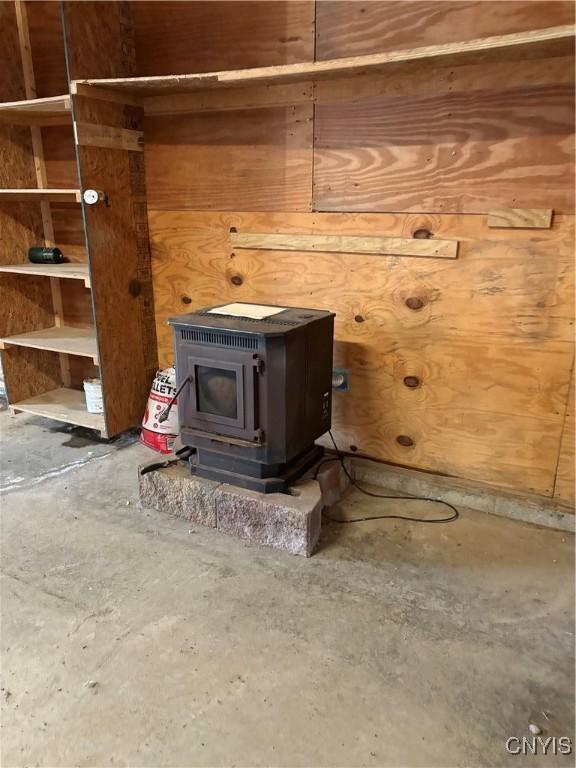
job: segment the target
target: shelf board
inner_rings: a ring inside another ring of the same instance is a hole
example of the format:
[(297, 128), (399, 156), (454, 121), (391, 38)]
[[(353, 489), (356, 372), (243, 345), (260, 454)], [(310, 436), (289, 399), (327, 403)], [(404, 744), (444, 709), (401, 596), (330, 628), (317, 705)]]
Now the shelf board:
[(13, 413), (24, 412), (93, 429), (105, 433), (105, 423), (103, 414), (93, 414), (86, 411), (85, 396), (83, 391), (66, 388), (59, 388), (10, 405), (10, 409)]
[(71, 100), (68, 94), (59, 96), (10, 102), (0, 102), (0, 119), (6, 121), (19, 124), (46, 125), (66, 124), (71, 121)]
[(96, 339), (93, 331), (89, 329), (78, 328), (62, 326), (49, 328), (5, 337), (0, 339), (0, 346), (21, 346), (92, 358), (97, 365), (98, 357)]
[(83, 280), (86, 287), (90, 288), (90, 279), (88, 265), (83, 263), (74, 263), (69, 262), (58, 264), (40, 264), (28, 263), (9, 265), (0, 265), (0, 272), (38, 276), (46, 276), (52, 278)]
[(478, 62), (500, 57), (504, 54), (525, 58), (564, 54), (573, 50), (574, 40), (574, 27), (567, 25), (556, 27), (445, 44), (330, 60), (215, 72), (151, 77), (73, 80), (71, 93), (89, 93), (86, 85), (124, 94), (143, 97), (174, 93), (183, 93), (207, 89), (241, 87), (260, 84), (265, 85), (347, 76), (380, 70), (387, 71), (395, 67), (403, 68), (410, 64), (437, 63), (441, 65)]
[(81, 193), (79, 189), (0, 189), (0, 202), (15, 201), (37, 201), (58, 202), (62, 203), (67, 202), (72, 202), (79, 203), (81, 200)]

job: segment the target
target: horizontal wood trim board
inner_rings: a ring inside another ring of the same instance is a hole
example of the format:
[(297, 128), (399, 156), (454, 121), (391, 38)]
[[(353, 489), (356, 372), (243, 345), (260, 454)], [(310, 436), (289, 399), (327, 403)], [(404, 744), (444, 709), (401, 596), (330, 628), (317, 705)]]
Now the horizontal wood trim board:
[(9, 202), (22, 201), (39, 202), (43, 201), (61, 203), (71, 202), (76, 203), (80, 203), (80, 190), (74, 189), (58, 189), (52, 188), (8, 189), (1, 188), (0, 191), (0, 202)]
[(304, 235), (258, 234), (230, 232), (230, 243), (232, 248), (255, 250), (310, 251), (330, 253), (356, 253), (380, 255), (454, 259), (458, 256), (458, 241), (410, 238), (346, 236), (334, 235)]
[(297, 81), (333, 77), (399, 66), (403, 67), (412, 62), (420, 63), (438, 61), (485, 60), (488, 56), (517, 51), (519, 57), (526, 57), (532, 49), (536, 55), (559, 55), (572, 49), (574, 38), (574, 29), (570, 24), (550, 28), (452, 43), (321, 61), (212, 72), (150, 77), (91, 79), (75, 81), (72, 86), (72, 92), (85, 85), (94, 86), (143, 96), (171, 92), (188, 92), (201, 89)]
[(492, 210), (488, 214), (488, 226), (492, 228), (535, 228), (548, 229), (552, 226), (553, 209), (511, 209)]
[(110, 149), (116, 149), (132, 151), (143, 151), (143, 132), (98, 124), (80, 123), (76, 123), (77, 143), (82, 146), (100, 147)]

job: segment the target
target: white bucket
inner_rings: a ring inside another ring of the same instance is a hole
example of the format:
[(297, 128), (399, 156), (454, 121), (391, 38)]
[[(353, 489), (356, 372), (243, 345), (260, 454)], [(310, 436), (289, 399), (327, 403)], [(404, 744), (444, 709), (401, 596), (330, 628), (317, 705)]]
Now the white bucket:
[(95, 378), (91, 379), (84, 379), (83, 383), (85, 394), (87, 411), (90, 413), (99, 414), (103, 413), (102, 383), (100, 379)]
[(158, 371), (153, 382), (145, 413), (142, 422), (140, 441), (149, 447), (162, 453), (168, 453), (172, 452), (174, 441), (179, 432), (177, 400), (173, 405), (167, 419), (161, 423), (158, 419), (176, 393), (176, 375), (174, 367), (170, 367), (163, 370)]

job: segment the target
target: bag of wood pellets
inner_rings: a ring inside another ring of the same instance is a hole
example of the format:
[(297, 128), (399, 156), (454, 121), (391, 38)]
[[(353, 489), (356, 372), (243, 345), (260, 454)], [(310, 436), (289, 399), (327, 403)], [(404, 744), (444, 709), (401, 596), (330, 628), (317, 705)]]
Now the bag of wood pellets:
[(140, 440), (143, 444), (163, 454), (167, 454), (172, 452), (175, 439), (179, 433), (177, 401), (175, 401), (166, 420), (161, 422), (157, 419), (176, 393), (176, 375), (174, 366), (158, 371), (153, 382), (143, 419)]

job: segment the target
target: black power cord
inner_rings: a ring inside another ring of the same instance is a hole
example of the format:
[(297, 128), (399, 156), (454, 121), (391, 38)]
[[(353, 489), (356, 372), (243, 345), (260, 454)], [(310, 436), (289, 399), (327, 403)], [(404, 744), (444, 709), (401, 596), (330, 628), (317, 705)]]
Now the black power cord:
[(167, 420), (171, 410), (177, 398), (186, 384), (192, 383), (192, 376), (189, 376), (184, 379), (167, 405), (160, 413), (157, 419), (159, 423), (163, 423)]
[(453, 514), (449, 517), (433, 519), (415, 518), (410, 516), (389, 514), (369, 517), (346, 519), (338, 519), (325, 515), (329, 521), (342, 524), (354, 523), (382, 519), (394, 519), (412, 522), (427, 523), (448, 523), (454, 521), (460, 517), (459, 512), (456, 507), (448, 502), (442, 500), (429, 497), (413, 496), (397, 496), (375, 493), (360, 486), (350, 473), (345, 465), (344, 456), (339, 449), (331, 431), (327, 433), (329, 434), (335, 449), (337, 457), (333, 459), (327, 459), (321, 462), (316, 469), (315, 478), (317, 478), (318, 472), (321, 466), (326, 463), (333, 461), (339, 461), (352, 486), (364, 494), (370, 497), (382, 499), (386, 499), (420, 501), (443, 505), (452, 510)]

